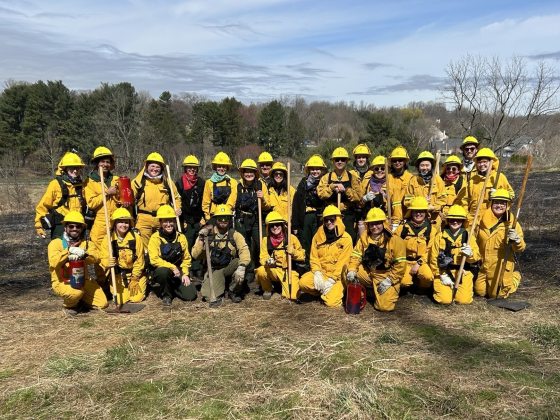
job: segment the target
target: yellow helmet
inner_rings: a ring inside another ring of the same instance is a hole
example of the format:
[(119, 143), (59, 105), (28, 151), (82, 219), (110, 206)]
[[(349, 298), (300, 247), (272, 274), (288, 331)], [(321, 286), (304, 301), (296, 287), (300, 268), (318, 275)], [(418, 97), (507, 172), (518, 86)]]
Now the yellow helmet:
[(163, 205), (157, 210), (156, 217), (158, 219), (175, 219), (176, 217), (176, 213), (174, 209), (169, 205)]
[(416, 165), (417, 165), (422, 161), (427, 160), (431, 161), (432, 165), (435, 161), (435, 158), (433, 154), (431, 152), (427, 151), (424, 151), (419, 154), (417, 159), (416, 161)]
[(281, 214), (275, 211), (271, 211), (266, 217), (265, 222), (268, 226), (268, 224), (279, 223), (287, 223), (287, 220), (284, 219)]
[(461, 146), (461, 148), (468, 144), (472, 144), (479, 145), (479, 143), (477, 139), (473, 136), (468, 135), (470, 136), (465, 137)]
[(497, 159), (493, 151), (489, 148), (481, 148), (474, 157), (475, 160), (481, 158), (485, 158), (493, 160), (495, 160)]
[(252, 159), (245, 159), (239, 167), (239, 171), (243, 170), (244, 169), (251, 170), (257, 172), (257, 166), (256, 162)]
[(369, 148), (366, 144), (358, 144), (353, 150), (352, 154), (355, 156), (358, 155), (364, 155), (371, 156), (371, 152)]
[(68, 152), (64, 154), (64, 155), (61, 159), (58, 166), (61, 168), (68, 167), (84, 167), (85, 165), (79, 156), (75, 153), (71, 152)]
[(463, 164), (461, 160), (458, 156), (454, 155), (450, 155), (445, 161), (443, 164), (444, 168), (447, 165), (451, 164), (455, 164), (462, 168)]
[(64, 224), (69, 223), (78, 223), (84, 225), (85, 225), (85, 221), (84, 217), (79, 211), (73, 210), (67, 213), (64, 218), (63, 221)]
[(149, 154), (146, 159), (146, 163), (152, 162), (162, 164), (160, 165), (165, 165), (165, 162), (161, 154), (160, 154), (156, 152), (153, 152)]
[(372, 161), (370, 165), (370, 167), (379, 166), (384, 166), (386, 162), (386, 158), (384, 156), (378, 155)]
[(497, 188), (491, 196), (491, 200), (498, 200), (511, 201), (511, 196), (509, 191), (505, 189), (501, 188)]
[(342, 147), (338, 147), (332, 152), (331, 159), (342, 158), (349, 159), (349, 155), (346, 149)]
[(307, 173), (309, 172), (309, 168), (321, 168), (326, 169), (326, 166), (321, 156), (317, 154), (315, 154), (310, 157), (305, 164), (305, 168), (304, 168)]
[(412, 198), (410, 205), (408, 206), (408, 210), (428, 210), (428, 202), (425, 197), (419, 196)]
[(387, 217), (385, 213), (382, 209), (378, 208), (373, 208), (368, 211), (368, 212), (364, 221), (365, 223), (374, 222), (385, 221)]
[(213, 164), (211, 165), (220, 165), (232, 167), (232, 163), (230, 157), (224, 152), (218, 152), (215, 156), (211, 163)]
[(132, 220), (133, 218), (131, 214), (127, 209), (123, 207), (120, 207), (115, 210), (111, 216), (111, 221), (115, 222), (117, 220)]
[(340, 210), (336, 206), (332, 205), (328, 205), (324, 210), (323, 214), (323, 218), (331, 216), (336, 216), (341, 217), (342, 215)]
[(391, 153), (389, 157), (389, 159), (404, 159), (408, 161), (410, 159), (407, 150), (402, 146), (397, 146)]
[(194, 166), (199, 167), (200, 165), (199, 160), (196, 156), (192, 155), (187, 155), (183, 161), (182, 165), (183, 167), (188, 166)]
[(114, 159), (114, 155), (113, 154), (109, 148), (102, 146), (98, 146), (94, 151), (92, 156), (91, 161), (92, 162), (103, 157), (110, 157)]
[(265, 151), (259, 154), (258, 161), (259, 164), (264, 163), (273, 163), (273, 159), (272, 155), (268, 152)]
[(275, 162), (272, 167), (272, 172), (277, 171), (284, 171), (287, 175), (287, 168), (285, 164), (281, 162)]
[(450, 207), (446, 217), (448, 219), (459, 219), (466, 220), (467, 216), (467, 212), (464, 207), (456, 204)]
[(222, 205), (217, 205), (214, 211), (213, 216), (217, 217), (222, 216), (228, 216), (232, 217), (234, 215), (230, 206), (226, 204), (220, 204)]

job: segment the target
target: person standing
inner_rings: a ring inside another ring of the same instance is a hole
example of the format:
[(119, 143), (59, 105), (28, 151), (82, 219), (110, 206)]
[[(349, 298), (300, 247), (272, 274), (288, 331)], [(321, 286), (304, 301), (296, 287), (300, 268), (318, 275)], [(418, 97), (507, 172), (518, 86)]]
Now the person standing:
[(451, 206), (456, 205), (461, 205), (461, 201), (459, 197), (463, 196), (467, 187), (466, 177), (462, 172), (463, 165), (458, 156), (450, 155), (443, 164), (442, 173), (443, 171), (442, 180), (444, 181), (446, 193), (446, 203), (443, 208), (442, 212), (444, 217), (446, 216)]
[(271, 174), (272, 167), (274, 163), (273, 157), (269, 152), (263, 151), (259, 156), (257, 162), (259, 167), (260, 178), (268, 187), (273, 180)]
[(390, 172), (388, 175), (388, 182), (391, 188), (392, 221), (392, 230), (395, 231), (399, 224), (403, 221), (404, 217), (403, 201), (407, 192), (410, 181), (413, 176), (408, 170), (409, 155), (406, 149), (401, 146), (397, 146), (391, 153), (389, 159)]
[(224, 152), (218, 152), (212, 161), (212, 167), (214, 171), (210, 179), (206, 180), (203, 194), (202, 205), (202, 209), (204, 213), (205, 221), (209, 222), (218, 205), (228, 205), (233, 212), (237, 198), (237, 181), (227, 173), (232, 166), (231, 158)]

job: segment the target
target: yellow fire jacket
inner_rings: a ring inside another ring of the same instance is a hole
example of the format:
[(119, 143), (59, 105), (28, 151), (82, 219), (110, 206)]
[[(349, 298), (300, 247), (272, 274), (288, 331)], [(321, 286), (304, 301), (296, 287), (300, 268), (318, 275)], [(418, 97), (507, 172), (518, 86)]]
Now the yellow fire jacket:
[[(267, 260), (272, 257), (276, 260), (277, 266), (287, 270), (287, 262), (286, 245), (284, 241), (277, 247), (269, 250), (269, 246), (268, 237), (263, 237), (261, 244), (259, 259), (261, 265), (264, 266)], [(291, 234), (291, 243), (293, 250), (292, 259), (298, 261), (305, 261), (305, 251), (302, 247), (298, 239), (295, 235)]]
[[(118, 235), (114, 232), (111, 233), (111, 247), (113, 242), (116, 243), (117, 252), (114, 256), (117, 260), (117, 265), (122, 269), (131, 271), (132, 278), (138, 279), (143, 276), (145, 263), (144, 256), (144, 247), (141, 236), (130, 230), (123, 239), (119, 239)], [(107, 238), (105, 236), (101, 249), (99, 250), (100, 262), (101, 267), (106, 270), (108, 269), (109, 249), (109, 244)], [(134, 249), (130, 248), (134, 245)]]
[(217, 205), (215, 202), (214, 190), (226, 187), (230, 187), (230, 192), (228, 198), (223, 204), (227, 204), (232, 210), (235, 208), (235, 204), (237, 200), (237, 180), (229, 177), (217, 183), (212, 182), (210, 179), (206, 180), (203, 193), (202, 204), (202, 211), (204, 212), (204, 216), (207, 222), (209, 220), (214, 212)]
[(394, 235), (404, 239), (406, 247), (406, 256), (408, 261), (415, 261), (420, 264), (429, 263), (429, 252), (432, 247), (433, 242), (438, 232), (437, 224), (430, 224), (429, 220), (427, 220), (420, 226), (415, 226), (411, 221), (407, 220), (404, 224), (400, 225)]
[[(81, 188), (82, 184), (75, 185), (60, 178), (51, 180), (45, 192), (36, 207), (35, 224), (35, 229), (39, 232), (43, 231), (41, 220), (44, 217), (53, 209), (61, 216), (61, 219), (70, 211), (74, 210), (82, 213), (82, 204), (83, 196), (77, 193), (77, 189)], [(68, 196), (66, 202), (63, 203), (63, 193), (58, 179), (60, 179), (68, 189)], [(60, 207), (56, 207), (61, 203)]]
[[(282, 191), (280, 194), (271, 186), (268, 191), (269, 191), (270, 203), (273, 211), (277, 211), (285, 220), (288, 220), (288, 195), (286, 191)], [(290, 202), (293, 206), (293, 202), (295, 193), (295, 188), (291, 186), (289, 187), (290, 195)]]
[[(462, 248), (465, 229), (460, 229), (454, 238), (449, 229), (442, 229), (444, 230), (436, 233), (429, 255), (429, 264), (434, 276), (439, 276), (441, 272), (441, 269), (438, 264), (438, 256), (441, 251), (446, 251), (447, 242), (449, 242), (451, 246), (450, 253), (453, 260), (450, 269), (454, 270), (458, 269), (462, 259), (461, 249)], [(469, 244), (473, 252), (473, 256), (465, 258), (467, 263), (474, 263), (480, 260), (480, 253), (478, 245), (476, 241), (476, 237), (474, 235), (469, 239)]]
[(413, 176), (407, 169), (400, 176), (396, 176), (391, 173), (388, 176), (388, 181), (390, 186), (391, 192), (391, 198), (393, 215), (393, 221), (397, 222), (403, 220), (404, 218), (403, 200), (407, 192), (408, 186)]
[[(144, 176), (144, 172), (142, 170), (132, 182), (132, 187), (136, 200), (137, 209), (139, 213), (146, 212), (155, 217), (157, 210), (163, 205), (173, 205), (169, 194), (173, 194), (175, 198), (177, 209), (181, 208), (181, 198), (174, 183), (165, 177), (163, 177), (156, 179), (150, 179)], [(144, 187), (143, 192), (139, 193), (142, 188), (144, 182)]]
[[(248, 266), (251, 261), (250, 251), (242, 234), (232, 229), (228, 230), (224, 235), (220, 234), (217, 227), (214, 226), (212, 235), (214, 236), (210, 238), (210, 248), (217, 247), (221, 249), (226, 246), (230, 247), (232, 258), (239, 258), (239, 265)], [(206, 254), (203, 240), (199, 238), (196, 240), (192, 250), (192, 258), (199, 259), (205, 258)], [(229, 235), (233, 235), (231, 237), (233, 245), (230, 240)]]
[[(64, 282), (70, 276), (68, 256), (69, 256), (68, 243), (59, 238), (55, 238), (48, 244), (48, 251), (49, 271), (51, 275), (51, 283), (60, 282)], [(87, 254), (85, 261), (84, 268), (85, 278), (88, 278), (88, 265), (97, 263), (99, 261), (98, 256), (98, 251), (94, 243), (91, 241), (82, 240), (78, 245), (74, 245), (86, 250)]]
[(345, 228), (340, 217), (337, 217), (335, 231), (337, 239), (331, 243), (327, 242), (327, 236), (324, 229), (321, 225), (312, 240), (310, 255), (310, 260), (311, 272), (320, 271), (325, 277), (330, 278), (336, 281), (341, 281), (341, 273), (344, 266), (348, 264), (353, 248), (352, 239), (349, 234), (345, 232)]
[(345, 191), (341, 195), (341, 202), (340, 211), (342, 212), (358, 205), (362, 197), (360, 194), (361, 190), (359, 178), (349, 175), (348, 171), (344, 170), (340, 178), (333, 172), (329, 172), (322, 176), (317, 187), (318, 197), (325, 201), (328, 204), (337, 205), (337, 193), (335, 193), (331, 187), (333, 184), (342, 183), (345, 185)]
[[(161, 237), (159, 231), (156, 231), (150, 238), (148, 246), (148, 251), (150, 262), (150, 264), (157, 268), (162, 267), (168, 268), (172, 270), (176, 268), (181, 270), (183, 274), (188, 274), (191, 266), (191, 256), (188, 249), (188, 243), (185, 235), (176, 231), (174, 240), (170, 242)], [(162, 245), (167, 244), (168, 243), (178, 243), (180, 244), (183, 255), (181, 263), (179, 267), (167, 261), (162, 258)]]

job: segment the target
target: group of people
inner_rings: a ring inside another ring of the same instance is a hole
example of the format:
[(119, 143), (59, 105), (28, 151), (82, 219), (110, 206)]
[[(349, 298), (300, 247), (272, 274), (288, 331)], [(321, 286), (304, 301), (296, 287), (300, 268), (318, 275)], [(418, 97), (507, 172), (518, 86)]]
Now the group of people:
[(410, 156), (403, 146), (396, 147), (388, 157), (372, 155), (367, 145), (361, 144), (353, 148), (353, 169), (349, 169), (350, 155), (342, 146), (332, 151), (330, 172), (321, 155), (312, 155), (305, 164), (303, 177), (295, 189), (289, 182), (288, 168), (265, 151), (256, 160), (246, 158), (238, 168), (239, 179), (232, 177), (232, 161), (226, 153), (218, 152), (212, 160), (213, 175), (205, 181), (199, 174), (200, 164), (196, 155), (185, 156), (181, 177), (174, 182), (163, 157), (157, 152), (149, 153), (139, 174), (132, 180), (114, 175), (115, 157), (107, 147), (97, 147), (91, 159), (92, 171), (83, 178), (84, 163), (77, 154), (69, 152), (62, 157), (56, 174), (36, 208), (35, 227), (39, 236), (50, 239), (48, 255), (53, 291), (64, 299), (65, 312), (76, 315), (82, 307), (105, 308), (111, 295), (118, 304), (142, 301), (150, 291), (160, 297), (164, 306), (170, 306), (173, 299), (195, 300), (199, 294), (213, 307), (221, 305), (226, 296), (236, 303), (252, 292), (267, 300), (276, 292), (296, 303), (317, 296), (329, 307), (342, 307), (348, 284), (359, 283), (374, 290), (376, 310), (392, 312), (403, 293), (429, 294), (435, 302), (470, 304), (474, 295), (506, 298), (516, 291), (522, 278), (514, 266), (514, 255), (526, 248), (521, 227), (510, 211), (514, 193), (505, 175), (498, 170), (499, 161), (490, 148), (480, 148), (477, 139), (468, 135), (461, 146), (462, 156), (448, 156), (440, 169), (432, 152), (422, 151), (414, 163), (416, 175), (409, 171)]

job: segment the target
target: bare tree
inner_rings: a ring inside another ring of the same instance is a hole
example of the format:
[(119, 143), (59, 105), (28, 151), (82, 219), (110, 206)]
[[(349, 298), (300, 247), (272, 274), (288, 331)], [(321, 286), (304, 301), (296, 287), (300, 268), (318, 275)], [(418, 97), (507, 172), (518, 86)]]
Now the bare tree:
[(482, 133), (484, 142), (498, 152), (511, 144), (519, 137), (525, 135), (534, 138), (540, 136), (544, 127), (540, 120), (544, 116), (557, 112), (560, 108), (557, 95), (560, 88), (559, 79), (552, 68), (542, 61), (530, 66), (524, 58), (515, 56), (505, 62), (497, 57), (487, 58), (478, 56), (467, 55), (461, 59), (448, 65), (447, 69), (448, 83), (444, 89), (443, 95), (454, 110), (456, 116), (465, 134)]

